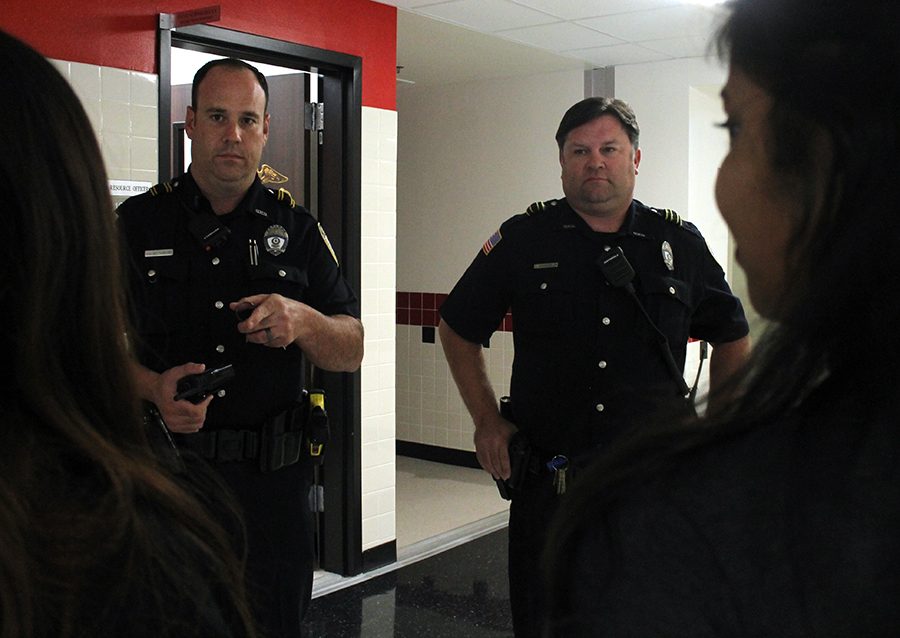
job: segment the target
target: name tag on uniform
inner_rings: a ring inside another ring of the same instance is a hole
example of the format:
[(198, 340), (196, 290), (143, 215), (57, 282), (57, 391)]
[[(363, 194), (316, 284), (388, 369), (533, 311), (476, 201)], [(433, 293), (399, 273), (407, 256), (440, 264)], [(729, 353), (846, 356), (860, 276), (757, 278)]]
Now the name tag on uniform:
[(170, 257), (174, 255), (174, 249), (156, 249), (154, 250), (146, 250), (144, 254), (146, 258), (165, 257)]
[(558, 262), (547, 262), (545, 263), (537, 263), (533, 264), (533, 269), (537, 270), (548, 269), (558, 268), (559, 265)]

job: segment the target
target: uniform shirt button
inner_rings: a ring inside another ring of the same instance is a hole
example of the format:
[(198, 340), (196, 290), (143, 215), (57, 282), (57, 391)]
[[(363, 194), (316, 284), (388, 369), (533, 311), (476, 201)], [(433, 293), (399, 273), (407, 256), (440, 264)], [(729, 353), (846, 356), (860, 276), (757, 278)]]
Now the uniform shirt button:
[(605, 326), (609, 326), (611, 323), (611, 319), (608, 317), (603, 317), (602, 320), (602, 324)]
[(278, 274), (281, 277), (285, 277), (286, 275), (286, 271), (282, 270), (280, 270), (279, 269)]
[(223, 309), (224, 305), (225, 304), (221, 301), (216, 301), (214, 305), (215, 305), (215, 308), (220, 310)]
[(607, 362), (605, 361), (601, 361), (598, 363), (598, 367), (602, 369), (605, 369), (607, 366)]
[(675, 288), (673, 287), (669, 287), (669, 290), (670, 294), (674, 295), (676, 292)]
[(219, 389), (216, 394), (217, 394), (218, 397), (224, 397), (226, 394), (226, 390), (224, 389)]
[(540, 284), (540, 288), (541, 290), (545, 290), (548, 288), (548, 284), (545, 282)]
[(225, 352), (225, 346), (223, 345), (217, 345), (216, 347), (216, 351), (221, 354)]
[(218, 257), (213, 257), (211, 261), (212, 265), (219, 265), (220, 261), (220, 258)]
[(152, 269), (147, 272), (147, 276), (151, 278), (152, 278), (156, 277), (157, 273), (155, 270)]
[(606, 409), (605, 408), (604, 404), (600, 403), (598, 403), (595, 407), (596, 411), (598, 412), (602, 412)]

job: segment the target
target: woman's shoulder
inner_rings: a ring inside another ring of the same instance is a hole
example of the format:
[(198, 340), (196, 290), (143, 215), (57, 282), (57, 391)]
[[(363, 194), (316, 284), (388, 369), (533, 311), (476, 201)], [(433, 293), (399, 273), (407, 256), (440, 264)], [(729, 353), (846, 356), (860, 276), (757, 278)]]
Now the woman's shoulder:
[[(886, 566), (900, 564), (900, 463), (900, 437), (896, 436), (896, 420), (885, 413), (855, 420), (820, 409), (812, 420), (809, 413), (792, 415), (735, 435), (721, 438), (684, 455), (668, 470), (630, 485), (604, 514), (601, 527), (582, 526), (578, 547), (582, 577), (610, 584), (609, 596), (602, 596), (600, 605), (611, 604), (607, 612), (616, 617), (631, 608), (628, 622), (660, 622), (709, 627), (709, 635), (728, 635), (748, 620), (755, 635), (806, 635), (840, 635), (839, 627), (871, 627), (873, 631), (900, 623), (900, 614), (892, 602), (900, 597), (900, 575)], [(676, 609), (661, 616), (657, 610)]]

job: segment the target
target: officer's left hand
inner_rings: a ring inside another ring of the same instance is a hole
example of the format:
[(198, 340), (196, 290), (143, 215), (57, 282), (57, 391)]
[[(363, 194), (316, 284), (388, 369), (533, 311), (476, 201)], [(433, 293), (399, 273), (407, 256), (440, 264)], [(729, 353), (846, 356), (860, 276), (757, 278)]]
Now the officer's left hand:
[(306, 315), (314, 311), (306, 304), (275, 294), (250, 295), (228, 305), (241, 316), (246, 316), (246, 312), (252, 310), (249, 316), (237, 324), (237, 329), (246, 336), (247, 341), (269, 347), (285, 348), (302, 336)]

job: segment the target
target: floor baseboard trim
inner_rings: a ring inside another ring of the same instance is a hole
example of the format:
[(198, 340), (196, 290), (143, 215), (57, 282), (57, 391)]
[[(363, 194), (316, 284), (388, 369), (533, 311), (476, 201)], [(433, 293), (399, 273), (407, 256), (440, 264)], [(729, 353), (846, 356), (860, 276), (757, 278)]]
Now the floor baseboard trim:
[(476, 469), (482, 469), (476, 458), (475, 452), (430, 445), (414, 442), (396, 440), (396, 451), (398, 455), (451, 465)]
[(507, 527), (509, 515), (506, 510), (488, 517), (421, 541), (397, 550), (397, 558), (395, 562), (358, 575), (345, 577), (329, 572), (317, 571), (314, 576), (312, 598), (317, 598), (366, 581), (443, 552), (480, 537)]

